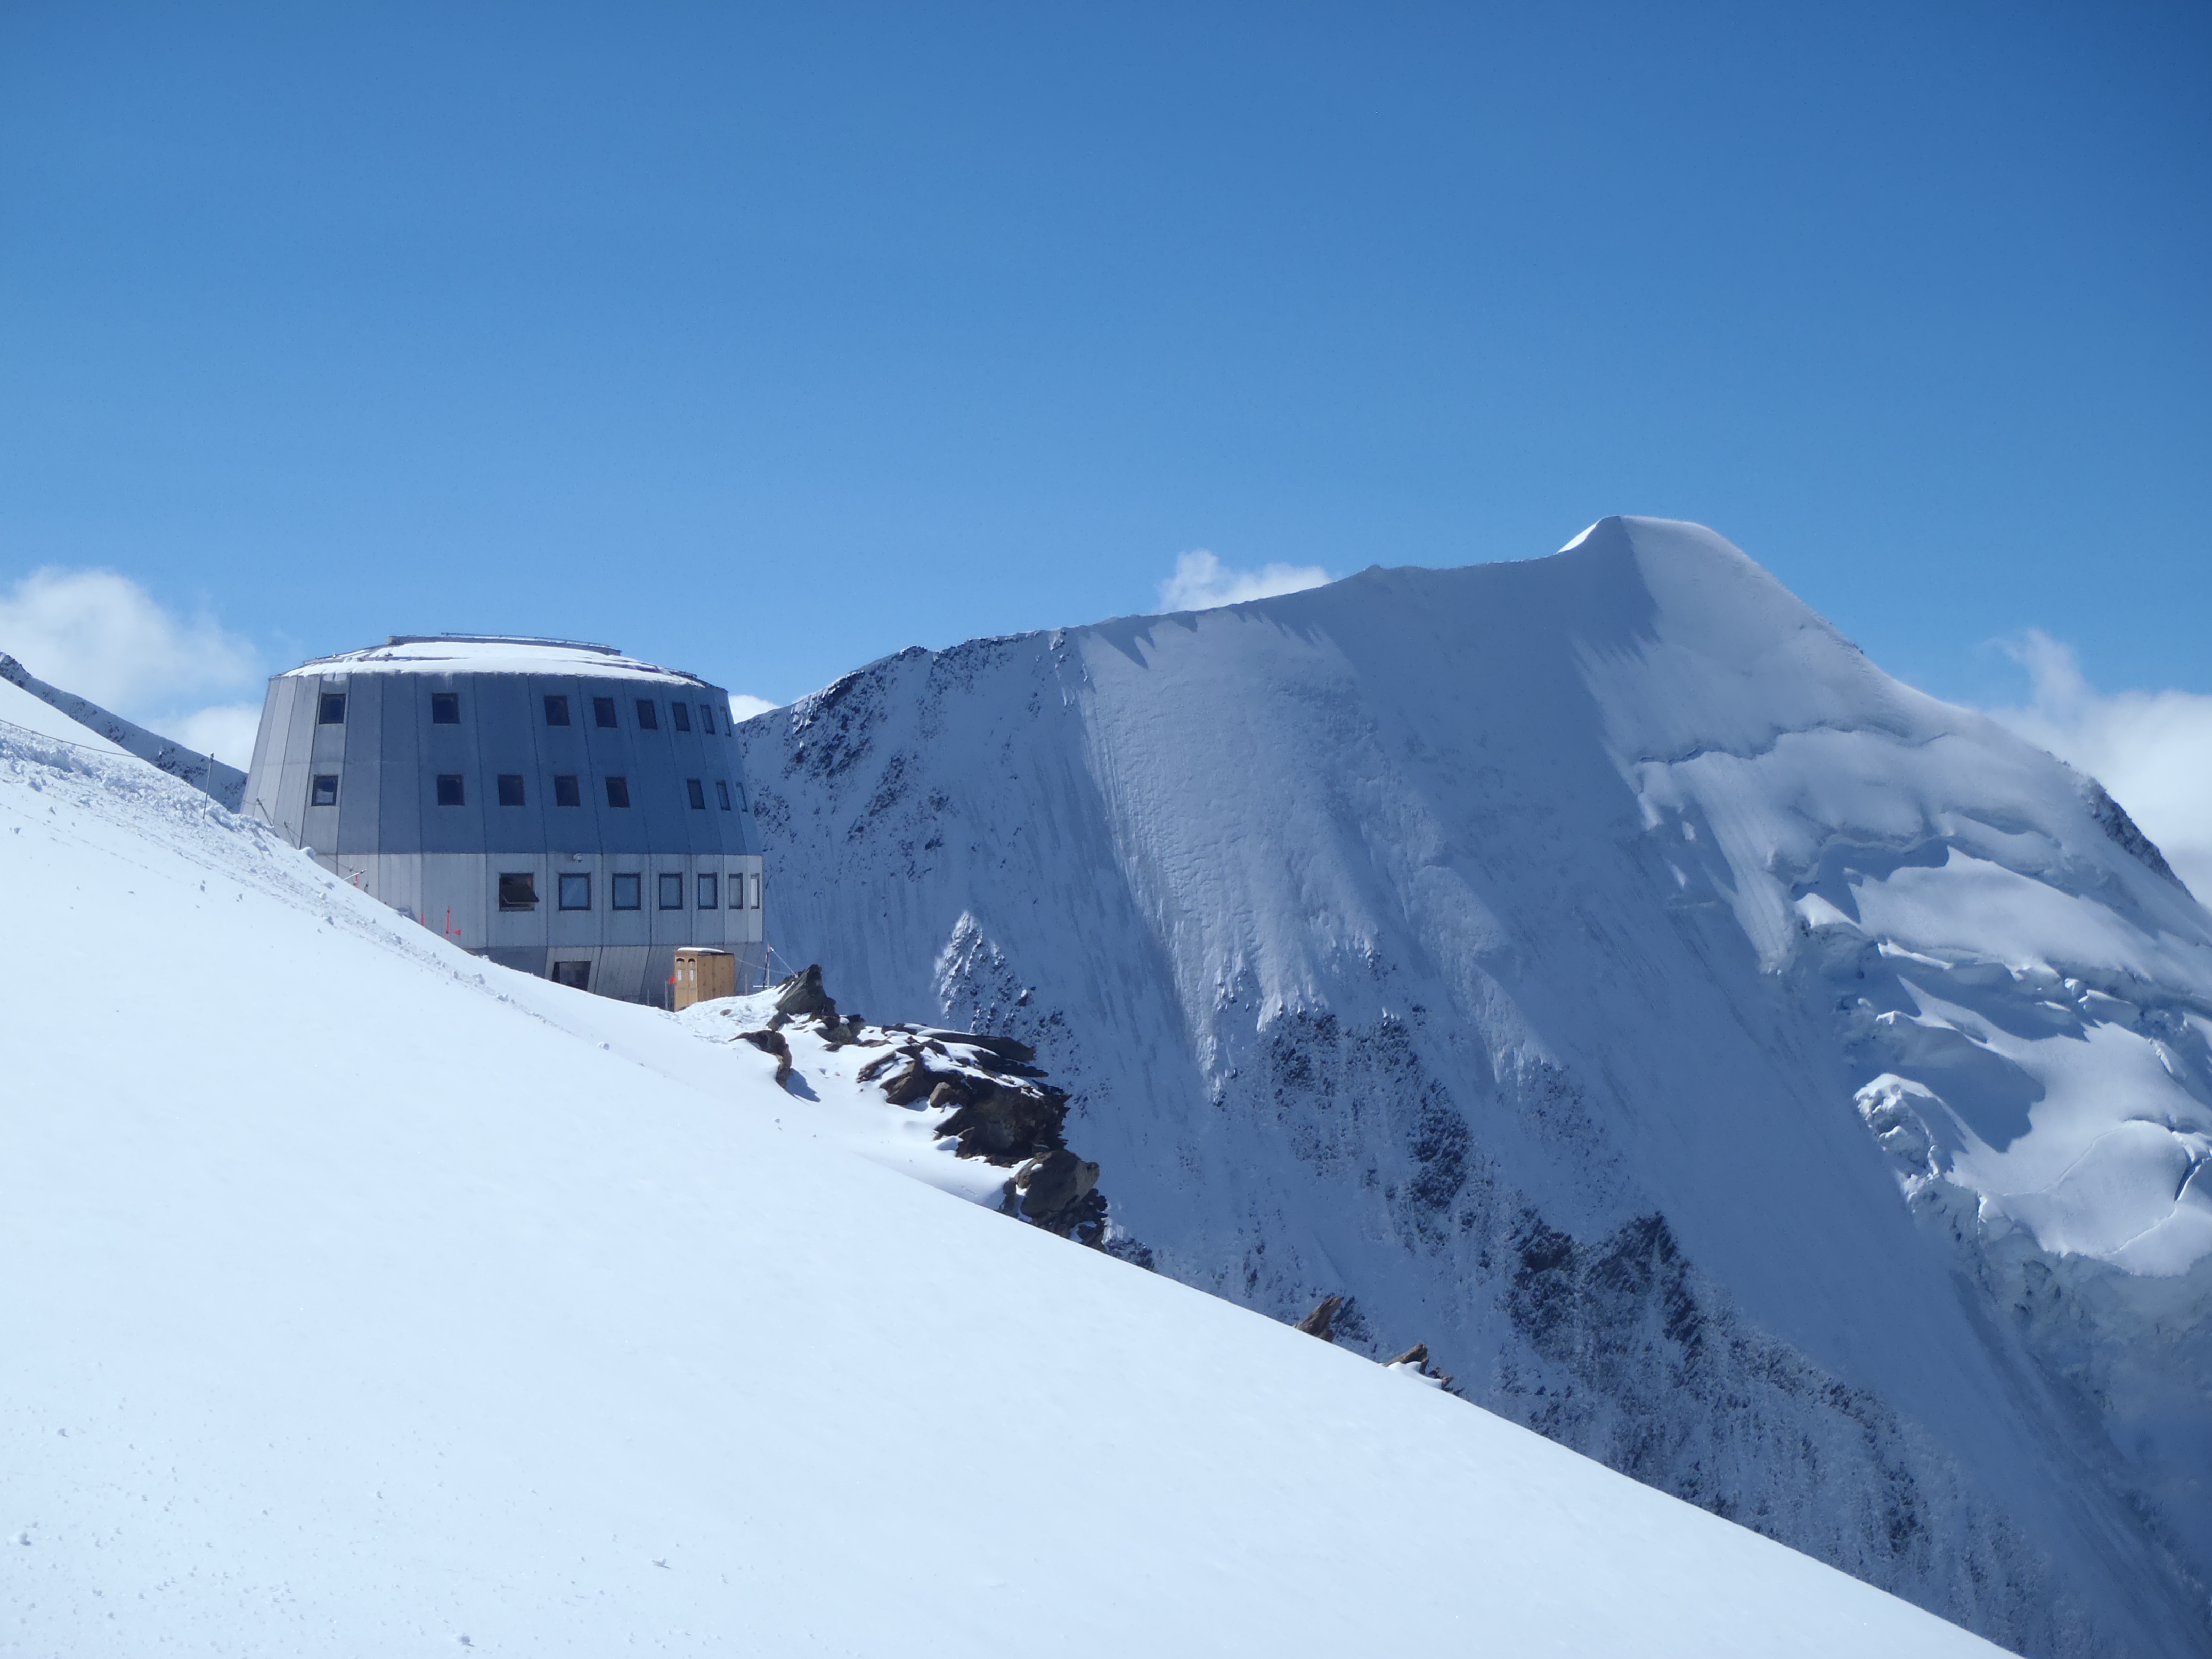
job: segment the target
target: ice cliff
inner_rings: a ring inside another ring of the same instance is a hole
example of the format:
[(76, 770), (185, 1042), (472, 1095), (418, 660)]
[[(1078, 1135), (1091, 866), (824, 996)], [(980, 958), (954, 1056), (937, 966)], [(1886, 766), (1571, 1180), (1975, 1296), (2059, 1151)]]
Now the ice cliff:
[(1075, 1095), (1069, 1126), (1113, 1196), (1108, 1243), (1174, 1277), (1285, 1317), (1342, 1293), (1340, 1340), (1377, 1354), (1422, 1340), (1475, 1401), (2028, 1654), (2203, 1652), (2212, 1548), (2212, 921), (2100, 787), (1985, 720), (1899, 684), (1732, 545), (1697, 526), (1611, 518), (1552, 557), (1461, 569), (1372, 569), (1328, 587), (1224, 609), (901, 653), (743, 728), (775, 889), (772, 939), (871, 1011), (1017, 1037)]

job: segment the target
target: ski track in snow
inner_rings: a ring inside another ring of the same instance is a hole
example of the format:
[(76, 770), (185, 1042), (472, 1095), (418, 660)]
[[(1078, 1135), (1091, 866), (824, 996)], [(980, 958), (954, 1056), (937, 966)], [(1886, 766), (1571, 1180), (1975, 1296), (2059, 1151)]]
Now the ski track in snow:
[(692, 1653), (861, 1654), (1339, 1652), (1386, 1639), (1426, 1650), (1771, 1656), (1990, 1652), (1966, 1632), (1346, 1351), (921, 1185), (990, 1203), (1005, 1176), (938, 1152), (928, 1115), (889, 1107), (851, 1081), (859, 1056), (793, 1032), (799, 1091), (777, 1088), (770, 1058), (726, 1037), (762, 1001), (665, 1014), (578, 994), (471, 958), (150, 768), (0, 726), (0, 854), (10, 918), (0, 973), (6, 1155), (0, 1162), (0, 1650), (27, 1656)]
[(1594, 1455), (2034, 1655), (2205, 1652), (2212, 1546), (2212, 922), (2099, 787), (1990, 721), (1899, 685), (1734, 548), (1698, 526), (1613, 519), (1553, 558), (1452, 571), (1376, 569), (1328, 587), (1217, 610), (901, 653), (740, 728), (773, 876), (772, 940), (872, 1011), (1018, 1036), (1077, 1097), (1068, 1133), (1101, 1166), (1115, 1226), (1167, 1273), (1284, 1318), (1348, 1293), (1347, 1340), (1377, 1356), (1425, 1340), (1476, 1400)]

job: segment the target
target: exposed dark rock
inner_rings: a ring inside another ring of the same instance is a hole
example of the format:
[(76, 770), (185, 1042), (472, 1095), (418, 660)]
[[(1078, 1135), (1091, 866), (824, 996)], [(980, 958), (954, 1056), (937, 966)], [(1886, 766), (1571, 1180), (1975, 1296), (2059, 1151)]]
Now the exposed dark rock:
[(1099, 1169), (1098, 1164), (1083, 1160), (1062, 1147), (1030, 1162), (1014, 1178), (1015, 1188), (1021, 1195), (1018, 1212), (1041, 1227), (1065, 1234), (1079, 1217), (1084, 1203), (1095, 1191)]
[(2100, 783), (2094, 779), (2083, 779), (2082, 795), (2092, 816), (2112, 840), (2154, 873), (2185, 892), (2189, 890), (2165, 859), (2160, 849), (2147, 836)]
[(811, 1018), (831, 1021), (838, 1019), (837, 1007), (823, 988), (821, 966), (816, 963), (780, 982), (775, 1007), (777, 1013), (787, 1020)]
[(1009, 1087), (988, 1083), (970, 1086), (970, 1096), (939, 1129), (941, 1133), (959, 1138), (961, 1156), (981, 1157), (994, 1163), (1012, 1164), (1032, 1155), (1060, 1150), (1066, 1097), (1059, 1091)]
[(1387, 1365), (1411, 1364), (1418, 1368), (1425, 1368), (1429, 1358), (1429, 1351), (1426, 1343), (1420, 1343), (1383, 1363)]
[(1344, 1304), (1344, 1298), (1335, 1294), (1323, 1297), (1308, 1315), (1296, 1323), (1295, 1329), (1328, 1342), (1334, 1342), (1334, 1322)]
[(775, 1057), (777, 1061), (775, 1081), (781, 1085), (792, 1074), (793, 1060), (787, 1040), (776, 1030), (761, 1030), (740, 1034), (736, 1040), (748, 1043)]

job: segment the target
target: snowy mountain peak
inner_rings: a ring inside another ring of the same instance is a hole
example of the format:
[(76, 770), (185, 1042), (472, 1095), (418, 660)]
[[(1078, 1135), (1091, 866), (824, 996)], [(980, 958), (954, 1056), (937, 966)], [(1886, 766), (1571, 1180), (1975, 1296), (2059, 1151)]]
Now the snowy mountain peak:
[(1170, 1273), (1286, 1317), (1341, 1292), (1378, 1355), (1415, 1339), (1494, 1408), (2031, 1651), (2191, 1651), (2206, 1635), (2193, 1577), (2212, 1571), (2212, 1507), (2187, 1474), (2206, 1462), (2212, 1255), (2212, 921), (2094, 786), (1990, 721), (1895, 683), (1758, 565), (1710, 530), (1660, 520), (1605, 519), (1554, 556), (1455, 570), (1370, 569), (1329, 586), (1208, 611), (901, 653), (744, 730), (766, 840), (782, 874), (777, 947), (822, 963), (870, 1007), (1020, 1036), (1076, 1094), (1072, 1122), (1127, 1228)]

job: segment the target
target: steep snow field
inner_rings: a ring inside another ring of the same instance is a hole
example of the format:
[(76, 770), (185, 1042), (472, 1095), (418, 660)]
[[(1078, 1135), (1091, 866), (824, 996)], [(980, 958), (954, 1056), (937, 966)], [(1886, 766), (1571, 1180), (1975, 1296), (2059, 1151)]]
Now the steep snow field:
[(0, 858), (9, 922), (0, 963), (0, 1251), (1, 1650), (27, 1655), (518, 1653), (1331, 1653), (1376, 1645), (1453, 1652), (1859, 1655), (1988, 1652), (1978, 1640), (1802, 1556), (1623, 1479), (1488, 1413), (1243, 1310), (932, 1189), (895, 1167), (981, 1199), (991, 1184), (802, 1039), (793, 1093), (713, 1010), (678, 1018), (573, 993), (468, 958), (150, 768), (0, 726)]
[(1177, 1278), (1281, 1316), (1348, 1294), (1350, 1340), (1378, 1354), (1421, 1339), (1484, 1404), (2031, 1654), (2203, 1653), (2212, 1559), (2212, 922), (2101, 789), (1987, 720), (1899, 685), (1732, 546), (1697, 526), (1609, 519), (1553, 558), (1458, 570), (1372, 570), (1325, 588), (1212, 611), (900, 653), (742, 728), (775, 890), (770, 937), (870, 1006), (1022, 1037), (1078, 1098), (1067, 1133), (1102, 1167), (1122, 1248)]

